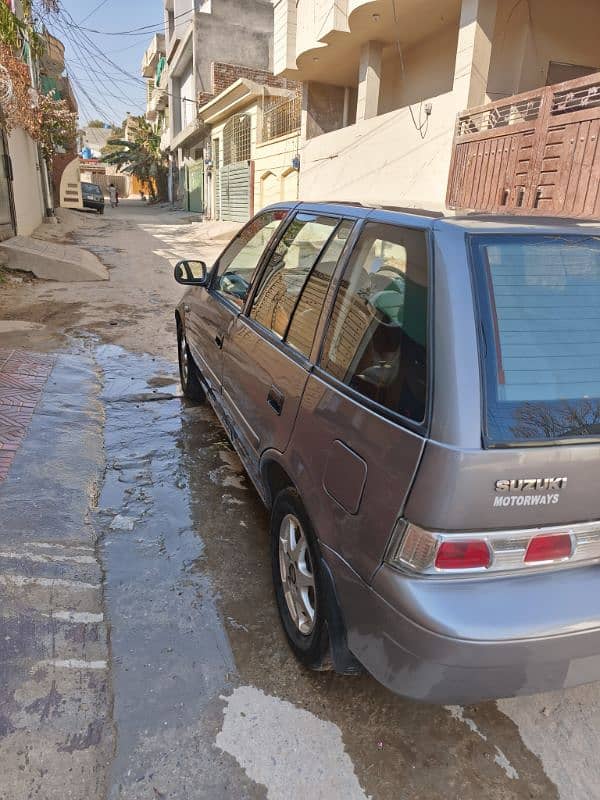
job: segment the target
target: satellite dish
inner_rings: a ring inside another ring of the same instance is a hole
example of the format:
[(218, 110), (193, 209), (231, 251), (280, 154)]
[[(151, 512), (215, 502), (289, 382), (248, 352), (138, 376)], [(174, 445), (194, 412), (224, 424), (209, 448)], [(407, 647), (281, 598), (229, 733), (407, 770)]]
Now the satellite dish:
[(0, 105), (3, 106), (9, 103), (13, 96), (13, 85), (8, 71), (4, 66), (0, 65)]

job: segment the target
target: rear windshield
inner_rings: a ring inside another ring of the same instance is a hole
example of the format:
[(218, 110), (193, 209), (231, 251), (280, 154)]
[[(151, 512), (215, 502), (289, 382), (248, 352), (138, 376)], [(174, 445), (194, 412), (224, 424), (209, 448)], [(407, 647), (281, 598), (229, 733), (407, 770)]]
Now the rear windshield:
[(90, 183), (82, 182), (82, 190), (89, 192), (87, 193), (100, 194), (101, 192), (100, 186)]
[(490, 237), (471, 236), (471, 249), (482, 317), (485, 402), (484, 437), (489, 445), (575, 440), (581, 437), (600, 437), (600, 237), (583, 235), (543, 235), (535, 236), (506, 235)]

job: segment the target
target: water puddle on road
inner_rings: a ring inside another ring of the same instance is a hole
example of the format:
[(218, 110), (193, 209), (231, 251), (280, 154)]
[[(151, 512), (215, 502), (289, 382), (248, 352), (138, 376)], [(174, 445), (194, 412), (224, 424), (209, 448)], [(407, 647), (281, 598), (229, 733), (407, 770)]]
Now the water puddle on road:
[[(96, 348), (95, 358), (102, 375), (107, 471), (95, 522), (99, 534), (105, 579), (105, 610), (110, 629), (116, 751), (112, 769), (110, 800), (214, 798), (364, 798), (390, 799), (421, 797), (429, 800), (497, 798), (555, 798), (556, 792), (537, 760), (522, 746), (516, 727), (490, 703), (467, 711), (486, 736), (477, 735), (442, 708), (407, 701), (390, 694), (367, 675), (352, 678), (306, 671), (292, 657), (281, 631), (272, 595), (267, 533), (269, 518), (209, 407), (191, 405), (181, 397), (175, 366), (108, 345)], [(514, 778), (494, 759), (500, 750), (518, 777)]]

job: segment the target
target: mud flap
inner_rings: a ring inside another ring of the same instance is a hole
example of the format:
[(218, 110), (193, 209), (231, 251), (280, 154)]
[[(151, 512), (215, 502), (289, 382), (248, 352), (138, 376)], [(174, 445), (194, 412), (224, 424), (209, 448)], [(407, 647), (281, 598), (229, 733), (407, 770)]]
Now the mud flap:
[(347, 643), (346, 629), (338, 599), (334, 581), (330, 568), (326, 561), (321, 557), (320, 569), (323, 588), (327, 602), (327, 622), (333, 666), (337, 673), (347, 675), (358, 675), (364, 671), (362, 666), (349, 649)]

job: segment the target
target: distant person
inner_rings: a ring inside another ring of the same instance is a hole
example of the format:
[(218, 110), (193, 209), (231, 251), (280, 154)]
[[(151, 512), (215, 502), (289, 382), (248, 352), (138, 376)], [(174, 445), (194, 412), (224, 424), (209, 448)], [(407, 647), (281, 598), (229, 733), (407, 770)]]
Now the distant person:
[(109, 196), (111, 208), (115, 208), (118, 204), (118, 193), (115, 186), (112, 182), (109, 186)]
[(115, 189), (116, 197), (116, 206), (120, 205), (119, 204), (119, 193), (118, 188)]

